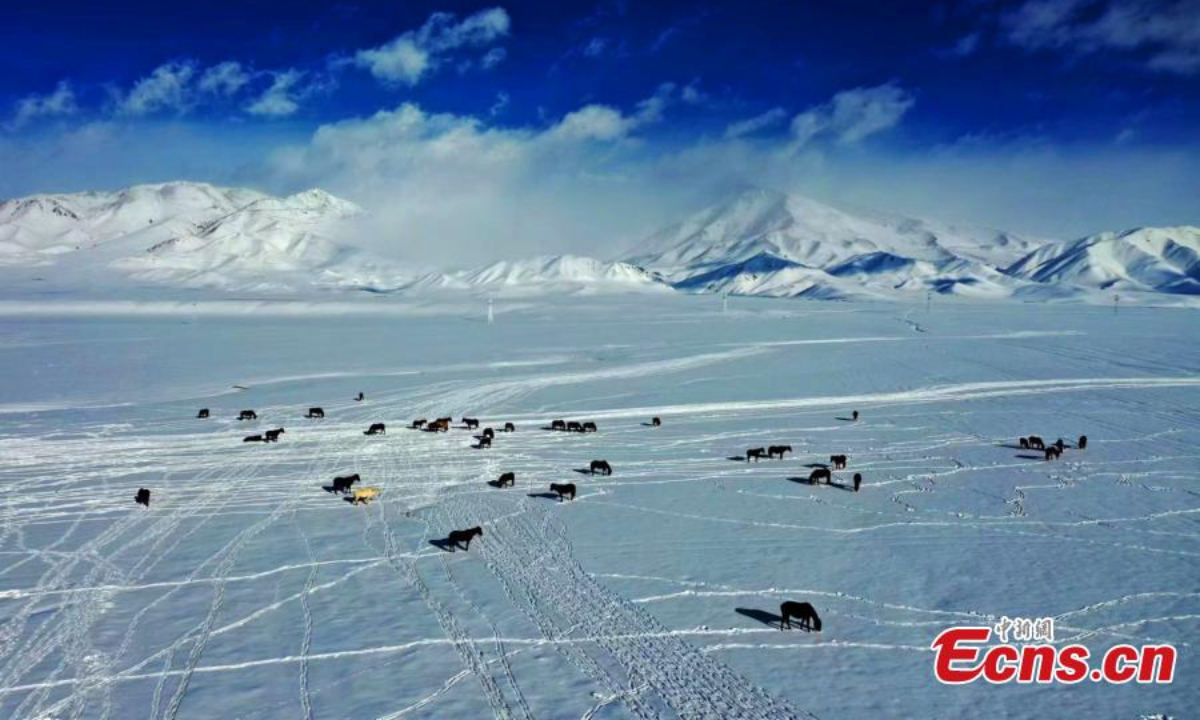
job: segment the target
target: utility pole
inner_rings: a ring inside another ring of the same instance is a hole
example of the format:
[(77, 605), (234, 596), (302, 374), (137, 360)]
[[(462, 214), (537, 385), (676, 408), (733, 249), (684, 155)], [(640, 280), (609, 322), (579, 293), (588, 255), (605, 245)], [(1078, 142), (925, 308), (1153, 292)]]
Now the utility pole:
[(728, 309), (728, 292), (722, 292), (722, 314), (726, 314)]
[(493, 302), (492, 298), (489, 298), (487, 308), (487, 323), (490, 325), (494, 323), (494, 317)]
[(926, 311), (928, 315), (931, 309), (931, 296), (932, 296), (931, 292), (927, 291), (926, 296)]
[(1113, 305), (1114, 315), (1118, 314), (1119, 300), (1119, 294), (1114, 294), (1114, 303)]

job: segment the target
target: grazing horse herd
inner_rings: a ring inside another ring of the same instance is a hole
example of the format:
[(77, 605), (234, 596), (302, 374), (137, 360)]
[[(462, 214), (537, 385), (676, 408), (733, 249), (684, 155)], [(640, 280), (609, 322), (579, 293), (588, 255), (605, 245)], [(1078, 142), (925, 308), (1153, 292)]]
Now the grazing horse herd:
[[(1047, 461), (1058, 459), (1067, 447), (1067, 445), (1061, 437), (1056, 440), (1056, 442), (1050, 445), (1046, 445), (1044, 440), (1039, 436), (1035, 435), (1031, 435), (1027, 437), (1020, 437), (1018, 442), (1021, 449), (1042, 450)], [(1085, 450), (1087, 446), (1087, 435), (1080, 435), (1075, 446), (1079, 450)]]

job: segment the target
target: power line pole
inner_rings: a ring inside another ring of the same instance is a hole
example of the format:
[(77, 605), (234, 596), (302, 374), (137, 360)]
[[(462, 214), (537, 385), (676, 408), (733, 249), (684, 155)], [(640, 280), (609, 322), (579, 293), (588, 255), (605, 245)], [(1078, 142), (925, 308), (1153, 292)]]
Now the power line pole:
[(494, 319), (493, 300), (489, 297), (487, 308), (487, 323), (490, 325), (494, 323)]

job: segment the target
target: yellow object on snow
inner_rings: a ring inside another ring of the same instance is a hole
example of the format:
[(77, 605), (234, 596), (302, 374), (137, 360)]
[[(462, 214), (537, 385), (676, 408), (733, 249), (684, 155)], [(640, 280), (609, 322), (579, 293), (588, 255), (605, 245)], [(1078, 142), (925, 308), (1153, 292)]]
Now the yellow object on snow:
[(352, 499), (352, 504), (363, 504), (367, 503), (372, 499), (378, 496), (381, 492), (380, 488), (374, 487), (366, 487), (353, 490)]

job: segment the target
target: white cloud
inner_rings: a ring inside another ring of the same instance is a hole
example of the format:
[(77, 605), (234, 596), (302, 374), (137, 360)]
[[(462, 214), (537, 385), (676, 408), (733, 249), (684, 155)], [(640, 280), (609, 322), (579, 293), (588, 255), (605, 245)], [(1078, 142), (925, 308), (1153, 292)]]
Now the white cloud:
[(570, 113), (548, 131), (548, 137), (570, 141), (589, 140), (614, 140), (624, 137), (638, 124), (635, 119), (625, 115), (618, 109), (605, 105), (591, 104)]
[(299, 108), (298, 100), (306, 93), (296, 87), (305, 76), (302, 72), (292, 69), (274, 73), (272, 83), (257, 99), (246, 107), (246, 111), (253, 115), (276, 117), (284, 117), (295, 113)]
[(760, 131), (776, 125), (787, 117), (787, 111), (780, 107), (776, 107), (755, 116), (731, 123), (727, 126), (724, 136), (728, 138), (735, 138), (756, 133)]
[(883, 85), (867, 88), (857, 88), (839, 92), (829, 101), (798, 114), (792, 121), (791, 129), (794, 139), (793, 149), (801, 148), (820, 136), (831, 136), (843, 144), (851, 144), (896, 125), (916, 101), (909, 92), (889, 82)]
[(1189, 75), (1200, 72), (1200, 0), (1029, 0), (1004, 16), (1002, 22), (1009, 42), (1029, 50), (1049, 49), (1077, 56), (1113, 51), (1136, 53), (1148, 69)]
[(31, 121), (41, 117), (63, 116), (74, 115), (78, 110), (75, 94), (71, 85), (68, 81), (64, 80), (59, 82), (53, 92), (45, 95), (32, 95), (19, 100), (15, 105), (15, 113), (10, 127), (16, 129), (21, 128)]
[(583, 47), (582, 54), (587, 57), (598, 57), (603, 54), (608, 44), (608, 40), (603, 37), (594, 37)]
[(234, 95), (252, 80), (250, 73), (245, 70), (241, 64), (235, 61), (225, 61), (208, 68), (200, 78), (198, 85), (199, 89), (205, 92), (226, 96)]
[(981, 33), (977, 31), (963, 36), (957, 40), (954, 44), (948, 48), (939, 49), (934, 51), (934, 54), (943, 58), (961, 58), (969, 56), (975, 53), (981, 45)]
[[(434, 13), (420, 29), (405, 32), (382, 46), (358, 51), (353, 58), (354, 65), (369, 71), (376, 78), (386, 83), (414, 86), (441, 63), (446, 55), (460, 48), (488, 45), (507, 35), (510, 27), (510, 18), (503, 8), (496, 7), (478, 12), (456, 23), (455, 16), (449, 13)], [(492, 66), (504, 58), (492, 55)]]
[(489, 110), (489, 115), (494, 117), (504, 112), (508, 107), (510, 103), (510, 97), (508, 93), (501, 91), (497, 93), (495, 101)]
[(507, 50), (501, 47), (497, 47), (490, 50), (481, 58), (480, 63), (481, 67), (485, 69), (491, 69), (500, 64), (507, 56)]
[(188, 61), (167, 63), (158, 67), (148, 76), (138, 81), (126, 96), (119, 101), (118, 113), (138, 116), (160, 111), (186, 112), (192, 105), (191, 84), (196, 72), (195, 63)]

